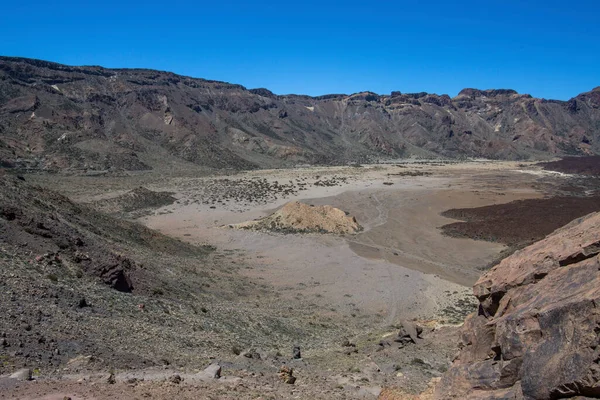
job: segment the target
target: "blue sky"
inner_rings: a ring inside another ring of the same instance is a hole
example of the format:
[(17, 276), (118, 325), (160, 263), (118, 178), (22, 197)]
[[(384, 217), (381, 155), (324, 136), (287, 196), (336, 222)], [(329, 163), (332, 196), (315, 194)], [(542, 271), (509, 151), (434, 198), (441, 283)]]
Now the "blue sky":
[(107, 67), (141, 67), (171, 71), (181, 74), (242, 84), (248, 88), (265, 87), (279, 94), (296, 93), (315, 95), (330, 93), (350, 93), (367, 90), (383, 94), (396, 90), (407, 92), (425, 91), (454, 96), (463, 88), (510, 88), (539, 97), (566, 99), (600, 85), (600, 1), (513, 0), (379, 1), (281, 1), (137, 1), (34, 0), (3, 2), (0, 13), (0, 55), (32, 57), (74, 65), (101, 65)]

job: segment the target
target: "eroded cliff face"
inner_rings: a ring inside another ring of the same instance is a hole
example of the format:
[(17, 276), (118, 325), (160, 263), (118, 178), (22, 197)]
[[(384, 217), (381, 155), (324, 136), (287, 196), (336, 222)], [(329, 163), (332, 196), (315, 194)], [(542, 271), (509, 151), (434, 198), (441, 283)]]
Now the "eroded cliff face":
[(461, 333), (459, 355), (436, 389), (436, 399), (548, 399), (600, 397), (600, 313), (598, 309), (600, 298), (600, 213), (594, 213), (574, 221), (540, 241), (510, 256), (480, 278), (474, 287), (474, 292), (480, 302), (479, 311), (467, 318)]
[(600, 153), (600, 88), (565, 101), (539, 99), (510, 90), (487, 90), (465, 89), (452, 99), (448, 95), (392, 92), (389, 96), (366, 92), (349, 95), (337, 94), (314, 97), (295, 95), (278, 96), (266, 89), (247, 89), (240, 85), (186, 77), (167, 72), (139, 69), (108, 69), (100, 67), (74, 67), (32, 59), (0, 57), (0, 166), (50, 170), (78, 169), (97, 170), (142, 170), (176, 165), (242, 169), (287, 166), (306, 163), (321, 164), (371, 161), (410, 156), (484, 157), (503, 159), (541, 159), (556, 155)]

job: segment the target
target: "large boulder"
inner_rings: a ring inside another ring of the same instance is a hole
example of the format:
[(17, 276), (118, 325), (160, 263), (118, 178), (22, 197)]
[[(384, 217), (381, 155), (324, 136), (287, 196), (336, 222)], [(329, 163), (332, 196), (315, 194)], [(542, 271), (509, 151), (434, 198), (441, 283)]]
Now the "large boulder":
[(394, 341), (400, 343), (404, 345), (406, 344), (413, 343), (415, 344), (421, 342), (421, 335), (423, 331), (422, 327), (409, 321), (403, 321), (400, 326), (399, 331)]
[(200, 372), (199, 376), (201, 380), (206, 380), (219, 379), (221, 376), (222, 369), (220, 365), (218, 364), (210, 364), (210, 365)]
[(574, 221), (540, 241), (510, 256), (480, 278), (473, 288), (480, 303), (479, 312), (467, 319), (462, 330), (459, 355), (436, 389), (436, 399), (556, 399), (580, 396), (596, 398), (600, 396), (600, 313), (597, 306), (600, 302), (600, 212)]

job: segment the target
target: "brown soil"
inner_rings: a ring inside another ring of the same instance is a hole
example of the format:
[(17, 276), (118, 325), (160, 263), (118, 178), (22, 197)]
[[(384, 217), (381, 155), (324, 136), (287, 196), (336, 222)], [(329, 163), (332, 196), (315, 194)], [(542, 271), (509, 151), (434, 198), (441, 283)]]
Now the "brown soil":
[(556, 197), (541, 199), (531, 199), (514, 201), (509, 203), (474, 208), (452, 209), (441, 214), (447, 217), (463, 220), (465, 222), (457, 222), (442, 226), (443, 233), (453, 237), (465, 237), (480, 240), (503, 243), (513, 248), (520, 248), (539, 240), (576, 218), (600, 210), (600, 196), (592, 197)]
[(548, 170), (561, 172), (571, 174), (579, 174), (595, 176), (600, 176), (600, 156), (596, 155), (595, 156), (577, 157), (566, 157), (561, 160), (557, 161), (543, 163), (539, 164), (545, 169)]

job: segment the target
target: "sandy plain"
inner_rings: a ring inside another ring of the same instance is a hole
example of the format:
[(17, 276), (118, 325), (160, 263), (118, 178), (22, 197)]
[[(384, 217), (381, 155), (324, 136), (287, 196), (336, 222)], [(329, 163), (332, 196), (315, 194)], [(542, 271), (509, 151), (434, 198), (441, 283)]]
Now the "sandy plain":
[[(458, 207), (474, 207), (542, 196), (535, 184), (541, 173), (522, 173), (523, 168), (534, 168), (520, 163), (479, 161), (466, 163), (409, 163), (355, 167), (309, 168), (290, 170), (255, 171), (244, 173), (248, 179), (265, 179), (278, 182), (295, 181), (307, 182), (307, 190), (255, 204), (245, 204), (225, 200), (216, 207), (196, 200), (203, 180), (187, 179), (155, 189), (173, 191), (180, 201), (141, 218), (140, 222), (163, 233), (194, 243), (207, 243), (226, 249), (242, 251), (243, 262), (251, 266), (243, 272), (250, 277), (264, 281), (278, 289), (285, 298), (312, 297), (323, 307), (337, 306), (380, 315), (382, 324), (389, 324), (398, 319), (436, 319), (440, 311), (448, 306), (449, 292), (468, 295), (470, 288), (481, 272), (506, 246), (499, 244), (444, 236), (438, 228), (454, 220), (439, 215), (445, 210)], [(355, 217), (365, 230), (355, 235), (287, 234), (233, 230), (229, 225), (267, 216), (287, 202), (293, 200), (318, 205), (329, 205), (342, 209)], [(345, 177), (344, 182), (333, 186), (317, 186), (315, 181)]]

